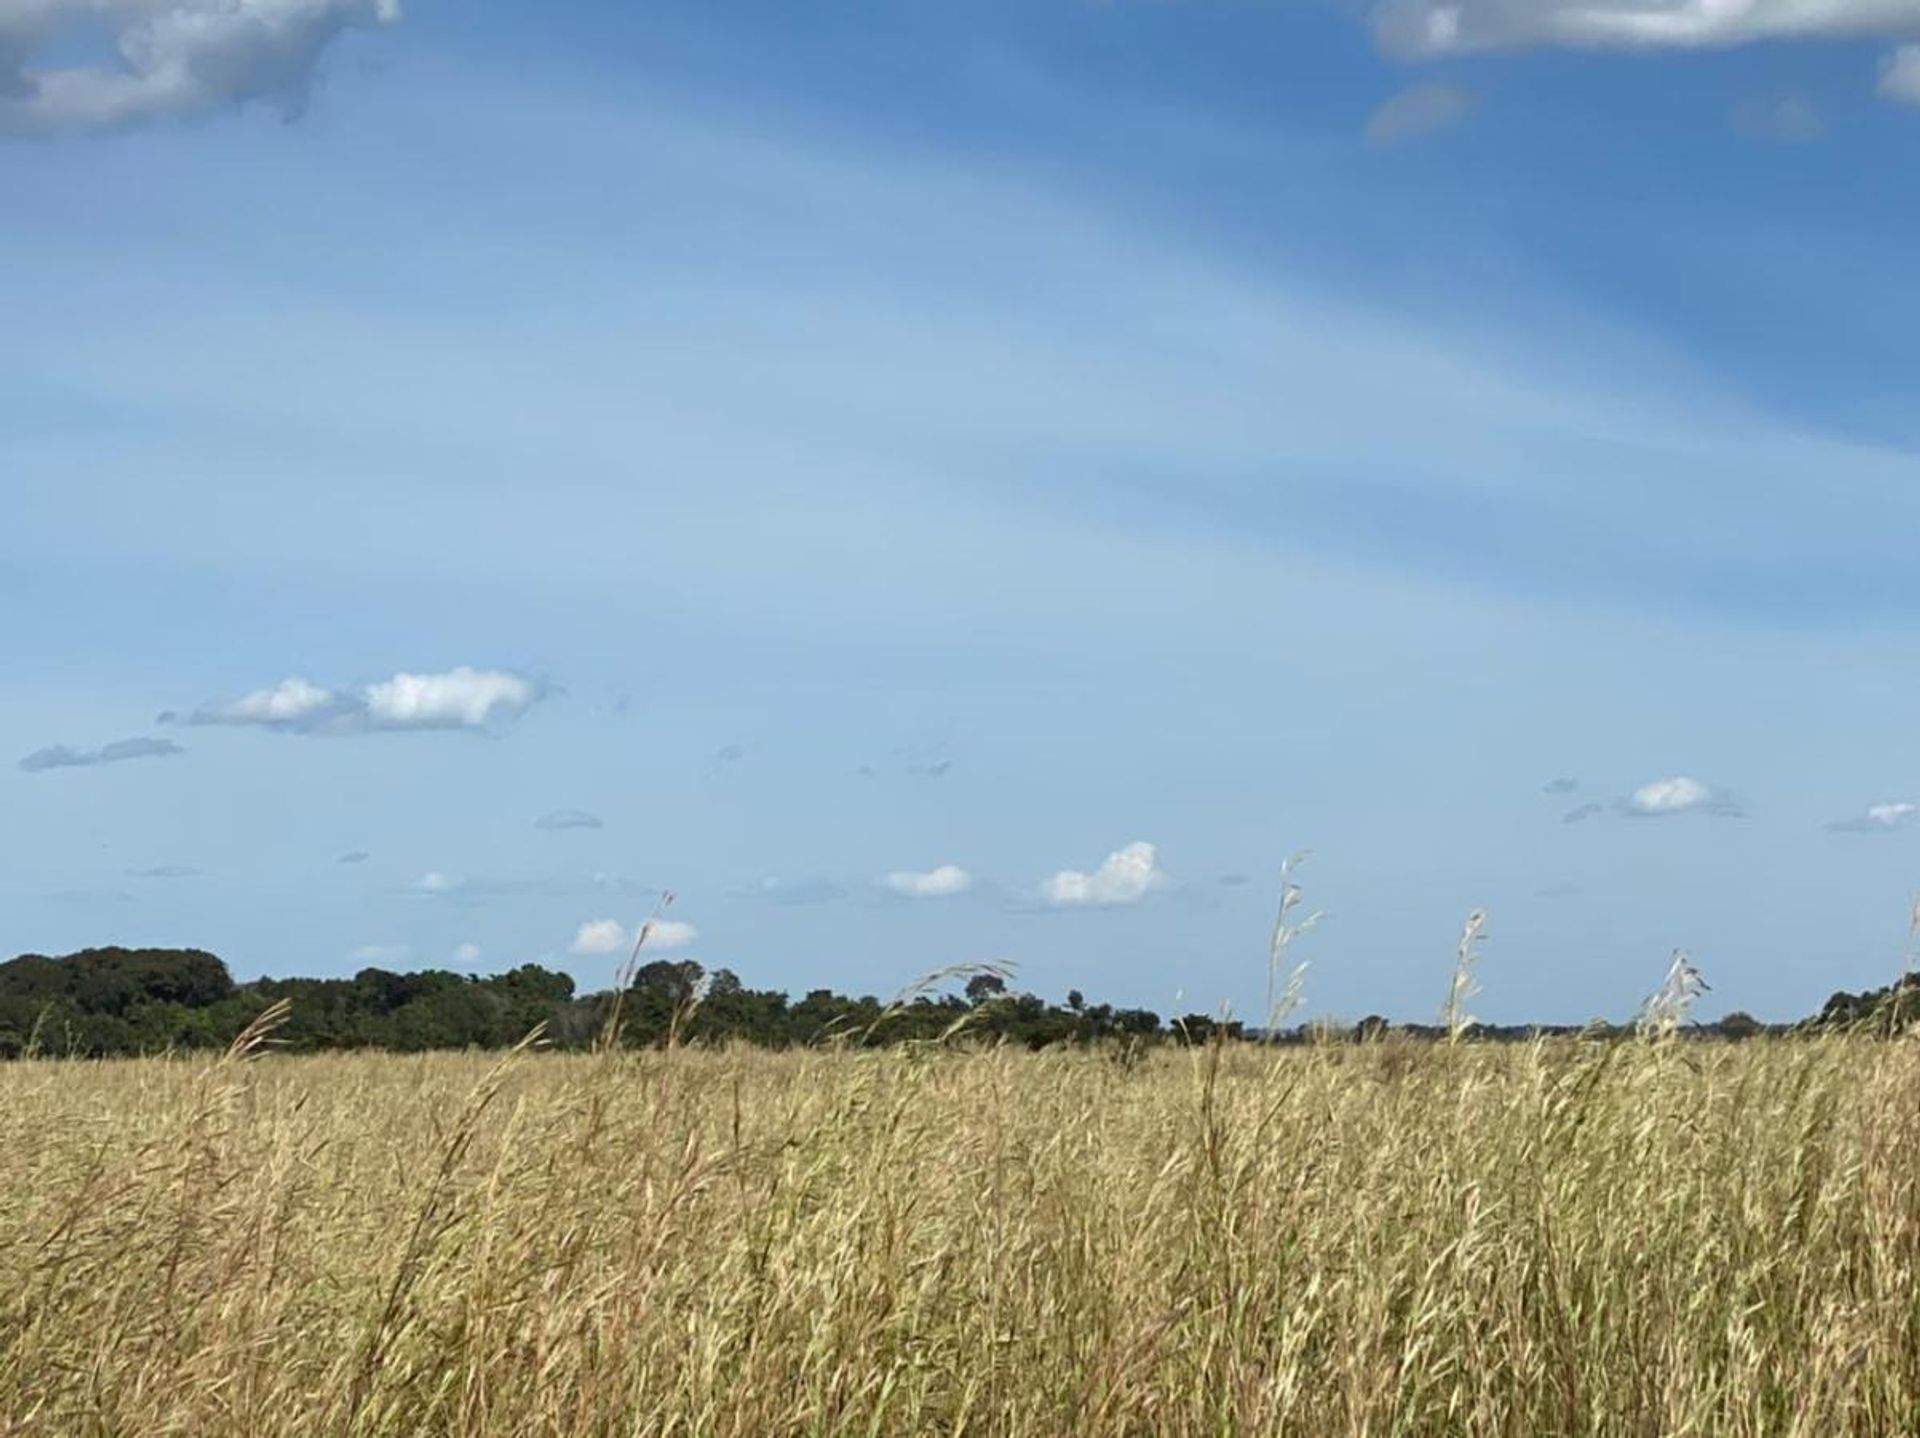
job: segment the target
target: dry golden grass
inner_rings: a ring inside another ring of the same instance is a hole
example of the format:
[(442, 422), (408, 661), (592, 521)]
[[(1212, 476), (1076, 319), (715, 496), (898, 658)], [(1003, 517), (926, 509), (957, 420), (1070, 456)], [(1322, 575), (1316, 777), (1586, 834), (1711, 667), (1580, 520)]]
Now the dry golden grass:
[(1920, 1423), (1920, 1046), (1823, 1038), (1722, 1045), (1369, 1046), (1160, 1054), (1133, 1068), (1088, 1053), (676, 1053), (597, 1057), (331, 1057), (230, 1062), (19, 1063), (0, 1070), (0, 1432), (11, 1434), (1304, 1434), (1912, 1434)]

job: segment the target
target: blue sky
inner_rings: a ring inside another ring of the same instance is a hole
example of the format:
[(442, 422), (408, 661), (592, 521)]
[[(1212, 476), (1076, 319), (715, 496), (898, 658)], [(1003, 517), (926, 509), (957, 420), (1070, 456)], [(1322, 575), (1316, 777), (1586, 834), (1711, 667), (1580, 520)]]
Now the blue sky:
[(550, 962), (604, 984), (615, 944), (671, 886), (680, 951), (761, 984), (892, 992), (936, 965), (1005, 958), (1037, 992), (1257, 1015), (1279, 860), (1306, 847), (1311, 1014), (1431, 1016), (1466, 912), (1489, 908), (1482, 1017), (1571, 1021), (1628, 1014), (1685, 945), (1726, 1007), (1786, 1018), (1897, 971), (1920, 843), (1911, 736), (1920, 650), (1914, 334), (1920, 6), (1907, 0), (1333, 4), (630, 5), (244, 0), (235, 8), (38, 0), (0, 18), (0, 617), (0, 950), (54, 952), (105, 942), (209, 946), (243, 975)]

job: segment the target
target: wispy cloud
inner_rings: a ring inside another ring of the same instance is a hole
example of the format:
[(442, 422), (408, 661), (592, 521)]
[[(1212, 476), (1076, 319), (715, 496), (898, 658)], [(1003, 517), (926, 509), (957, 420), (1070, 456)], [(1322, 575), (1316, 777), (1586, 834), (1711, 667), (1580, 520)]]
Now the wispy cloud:
[(1863, 813), (1830, 821), (1824, 826), (1829, 832), (1848, 833), (1892, 833), (1909, 827), (1920, 820), (1920, 804), (1906, 801), (1889, 801), (1870, 805)]
[(1576, 806), (1562, 814), (1562, 822), (1566, 824), (1578, 824), (1591, 819), (1605, 812), (1604, 806), (1596, 802), (1587, 802)]
[(756, 898), (780, 905), (801, 906), (832, 902), (845, 897), (845, 889), (825, 877), (808, 877), (792, 878), (770, 875), (748, 890), (738, 891), (742, 897)]
[(285, 732), (320, 734), (354, 734), (389, 731), (436, 731), (477, 730), (518, 717), (547, 695), (546, 685), (511, 671), (460, 666), (443, 672), (394, 674), (391, 678), (350, 691), (331, 690), (297, 675), (229, 702), (204, 705), (183, 717), (171, 713), (160, 716), (164, 722), (268, 728)]
[(604, 823), (598, 816), (582, 810), (572, 809), (550, 811), (535, 821), (534, 828), (544, 831), (558, 831), (588, 829), (595, 830), (604, 828)]
[(1827, 132), (1825, 120), (1811, 102), (1800, 96), (1788, 96), (1772, 102), (1746, 105), (1736, 111), (1736, 122), (1743, 131), (1758, 138), (1791, 144), (1812, 142), (1824, 137)]
[(403, 892), (421, 899), (441, 899), (464, 903), (475, 903), (494, 898), (555, 898), (600, 895), (655, 897), (659, 887), (617, 875), (602, 873), (587, 875), (493, 875), (465, 876), (441, 870), (427, 872), (405, 886)]
[(353, 962), (369, 964), (380, 964), (404, 962), (411, 957), (412, 948), (405, 944), (367, 944), (355, 948), (349, 952), (348, 957)]
[[(577, 956), (601, 956), (628, 952), (637, 940), (641, 925), (628, 926), (615, 919), (597, 919), (581, 923), (568, 951)], [(685, 949), (698, 937), (698, 929), (690, 923), (674, 920), (653, 920), (648, 932), (645, 952), (673, 952)]]
[(187, 865), (172, 864), (125, 870), (125, 875), (130, 878), (156, 880), (174, 880), (201, 876), (202, 872), (199, 868)]
[(50, 746), (33, 752), (18, 761), (18, 768), (28, 772), (42, 772), (65, 768), (93, 767), (138, 759), (169, 757), (185, 753), (184, 748), (171, 740), (137, 737), (114, 742), (97, 749), (78, 749), (63, 745)]
[(1156, 847), (1151, 842), (1138, 841), (1112, 853), (1091, 873), (1063, 869), (1045, 882), (1042, 892), (1049, 903), (1063, 907), (1122, 905), (1136, 903), (1165, 882), (1164, 875), (1158, 866)]
[[(1920, 0), (1519, 0), (1383, 0), (1372, 10), (1373, 33), (1386, 52), (1406, 59), (1429, 59), (1481, 52), (1547, 47), (1590, 50), (1647, 51), (1727, 48), (1769, 41), (1875, 38), (1907, 42), (1920, 30)], [(1920, 46), (1903, 42), (1886, 58), (1879, 89), (1883, 97), (1906, 102), (1920, 101)]]
[[(400, 18), (399, 0), (11, 0), (0, 8), (0, 135), (29, 135), (117, 128), (254, 101), (269, 103), (291, 118), (303, 110), (321, 54), (347, 29), (392, 24)], [(115, 51), (114, 63), (89, 65), (48, 64), (47, 58), (74, 39), (93, 39), (103, 30)]]
[(928, 871), (893, 871), (880, 880), (884, 887), (896, 894), (910, 898), (937, 898), (955, 896), (969, 891), (974, 883), (972, 875), (962, 867), (947, 863)]
[(1579, 780), (1571, 777), (1556, 777), (1546, 783), (1543, 787), (1543, 793), (1554, 796), (1563, 796), (1571, 794), (1577, 791), (1579, 787)]
[(1920, 43), (1907, 43), (1896, 47), (1883, 61), (1876, 92), (1884, 98), (1903, 104), (1920, 105)]
[(365, 850), (354, 850), (340, 855), (336, 861), (340, 865), (357, 865), (367, 862), (371, 856)]
[(1437, 82), (1426, 82), (1413, 85), (1382, 102), (1372, 113), (1365, 128), (1366, 139), (1377, 145), (1391, 145), (1408, 141), (1455, 126), (1470, 116), (1476, 107), (1476, 99), (1471, 93), (1455, 85)]
[(1670, 49), (1728, 47), (1769, 40), (1911, 36), (1920, 26), (1920, 0), (1690, 0), (1419, 0), (1387, 0), (1374, 9), (1373, 26), (1383, 45), (1395, 53), (1418, 57), (1541, 46), (1593, 49)]

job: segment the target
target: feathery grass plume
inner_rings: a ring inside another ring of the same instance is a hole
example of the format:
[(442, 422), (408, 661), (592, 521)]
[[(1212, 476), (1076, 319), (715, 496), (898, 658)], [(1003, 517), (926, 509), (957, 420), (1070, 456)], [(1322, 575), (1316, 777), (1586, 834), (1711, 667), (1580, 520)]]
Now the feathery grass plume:
[(1485, 910), (1476, 909), (1466, 918), (1456, 951), (1456, 961), (1447, 996), (1441, 1010), (1441, 1019), (1450, 1043), (1455, 1043), (1478, 1021), (1466, 1010), (1466, 1004), (1481, 991), (1474, 975), (1474, 970), (1480, 956), (1479, 947), (1483, 940), (1487, 914)]
[(1900, 972), (1888, 992), (1885, 1004), (1887, 1037), (1893, 1037), (1913, 1026), (1907, 1017), (1913, 1007), (1908, 997), (1910, 989), (1916, 982), (1916, 968), (1920, 966), (1920, 898), (1916, 898), (1910, 910), (1909, 925), (1902, 951)]
[(1638, 1022), (1638, 1030), (1644, 1037), (1659, 1038), (1670, 1036), (1687, 1022), (1693, 1005), (1702, 993), (1709, 991), (1710, 987), (1685, 950), (1675, 948), (1669, 969), (1661, 986), (1644, 1004)]
[(1290, 971), (1282, 988), (1280, 978), (1292, 943), (1316, 927), (1323, 916), (1322, 911), (1316, 911), (1296, 922), (1289, 917), (1302, 901), (1301, 889), (1291, 876), (1311, 852), (1303, 849), (1282, 862), (1279, 873), (1281, 892), (1278, 909), (1270, 941), (1267, 971), (1267, 999), (1264, 1035), (1267, 1042), (1272, 1042), (1281, 1023), (1304, 1003), (1304, 976), (1309, 964), (1303, 961)]
[[(859, 1031), (858, 1040), (861, 1044), (870, 1043), (878, 1031), (890, 1020), (898, 1016), (917, 1000), (950, 982), (984, 975), (1000, 979), (1003, 983), (1017, 974), (1017, 966), (1004, 960), (959, 962), (925, 973), (901, 989), (889, 1002), (875, 1019)], [(969, 1009), (948, 1025), (933, 1043), (944, 1044), (959, 1036), (980, 1018), (980, 1009)]]
[(613, 997), (597, 1046), (602, 1052), (611, 1053), (617, 1051), (622, 1033), (625, 999), (638, 971), (641, 953), (655, 926), (674, 899), (672, 891), (662, 891), (653, 909), (638, 931), (630, 954), (617, 973)]

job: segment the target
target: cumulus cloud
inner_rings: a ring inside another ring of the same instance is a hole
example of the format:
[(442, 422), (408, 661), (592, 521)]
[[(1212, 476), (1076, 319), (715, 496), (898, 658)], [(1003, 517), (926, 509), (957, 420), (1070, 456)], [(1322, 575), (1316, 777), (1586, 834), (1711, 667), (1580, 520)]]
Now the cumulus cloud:
[(18, 761), (18, 768), (28, 772), (41, 772), (64, 768), (90, 767), (146, 758), (169, 757), (187, 752), (181, 746), (169, 740), (140, 737), (117, 741), (93, 750), (76, 749), (65, 745), (54, 745), (30, 753)]
[(953, 896), (967, 892), (974, 884), (973, 876), (957, 865), (945, 864), (926, 872), (906, 871), (893, 871), (882, 880), (883, 885), (894, 893), (911, 898), (936, 898)]
[[(628, 927), (615, 919), (598, 919), (581, 923), (568, 951), (577, 956), (604, 956), (629, 952), (637, 940), (641, 926)], [(698, 930), (690, 923), (665, 919), (653, 921), (647, 935), (645, 952), (672, 952), (686, 948), (697, 938)]]
[(388, 731), (438, 731), (479, 729), (518, 717), (547, 694), (540, 682), (510, 671), (459, 666), (440, 673), (402, 673), (352, 691), (329, 690), (302, 677), (290, 678), (227, 703), (203, 705), (181, 720), (173, 714), (161, 715), (164, 721), (204, 725), (250, 726), (297, 733), (349, 734)]
[(594, 814), (582, 810), (564, 809), (550, 812), (535, 821), (534, 828), (545, 831), (558, 831), (582, 829), (600, 829), (604, 827), (603, 821)]
[(1048, 902), (1061, 907), (1122, 905), (1136, 903), (1164, 882), (1164, 876), (1158, 867), (1156, 846), (1140, 840), (1112, 853), (1091, 873), (1069, 870), (1060, 871), (1045, 882), (1043, 892)]
[(1688, 813), (1704, 813), (1732, 816), (1739, 814), (1738, 808), (1726, 794), (1710, 785), (1690, 776), (1676, 776), (1650, 782), (1635, 790), (1622, 801), (1622, 811), (1632, 817), (1653, 818), (1668, 817)]
[(1904, 801), (1890, 801), (1872, 805), (1860, 814), (1830, 821), (1825, 827), (1831, 832), (1854, 833), (1888, 833), (1907, 828), (1920, 818), (1920, 804)]
[(1427, 82), (1414, 85), (1388, 98), (1375, 109), (1365, 127), (1366, 139), (1377, 145), (1389, 145), (1410, 140), (1454, 126), (1467, 118), (1477, 105), (1471, 93), (1453, 84)]
[(1889, 36), (1899, 38), (1920, 32), (1920, 0), (1384, 0), (1373, 12), (1374, 33), (1391, 53), (1417, 58), (1536, 46), (1637, 49), (1728, 47), (1767, 40)]
[[(399, 0), (7, 0), (0, 8), (0, 135), (34, 135), (116, 128), (258, 100), (293, 118), (304, 108), (322, 52), (345, 30), (394, 24), (400, 17)], [(112, 64), (58, 64), (52, 58), (62, 47), (94, 39), (103, 32), (114, 53)]]
[(626, 928), (619, 920), (603, 919), (581, 923), (568, 951), (577, 956), (601, 956), (623, 951), (629, 947)]

